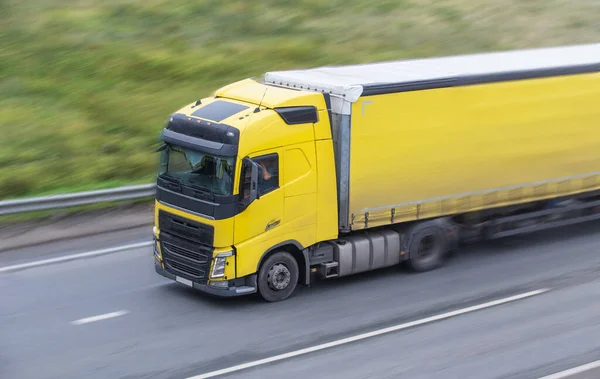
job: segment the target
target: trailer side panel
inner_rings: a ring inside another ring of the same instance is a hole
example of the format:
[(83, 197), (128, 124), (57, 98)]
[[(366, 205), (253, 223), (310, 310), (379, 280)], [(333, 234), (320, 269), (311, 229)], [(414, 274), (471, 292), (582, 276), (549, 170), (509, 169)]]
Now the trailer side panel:
[(583, 74), (510, 81), (369, 96), (363, 96), (352, 105), (350, 149), (349, 214), (351, 229), (356, 230), (394, 223), (454, 214), (539, 200), (600, 189), (600, 73)]

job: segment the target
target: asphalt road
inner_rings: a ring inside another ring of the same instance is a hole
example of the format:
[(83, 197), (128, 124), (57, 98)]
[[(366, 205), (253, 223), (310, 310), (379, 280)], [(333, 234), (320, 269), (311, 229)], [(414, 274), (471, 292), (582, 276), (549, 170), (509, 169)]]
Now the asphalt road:
[[(444, 268), (426, 274), (411, 274), (397, 268), (324, 282), (298, 291), (295, 296), (281, 303), (267, 304), (254, 297), (231, 299), (215, 299), (170, 282), (154, 273), (151, 248), (146, 248), (11, 272), (0, 272), (0, 378), (128, 378), (187, 378), (410, 322), (539, 289), (550, 289), (542, 294), (373, 337), (231, 373), (231, 378), (417, 378), (534, 379), (600, 359), (600, 222), (586, 225), (472, 246), (450, 260)], [(0, 254), (0, 266), (143, 240), (144, 233), (131, 232), (55, 244)], [(568, 377), (572, 379), (600, 378), (599, 368)]]

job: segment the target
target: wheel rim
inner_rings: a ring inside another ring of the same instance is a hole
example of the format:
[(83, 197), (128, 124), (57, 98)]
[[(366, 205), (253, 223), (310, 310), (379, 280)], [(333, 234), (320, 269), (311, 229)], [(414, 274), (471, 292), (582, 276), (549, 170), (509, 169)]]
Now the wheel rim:
[(430, 258), (435, 255), (437, 245), (435, 235), (427, 235), (422, 238), (419, 242), (417, 253), (420, 258), (425, 259)]
[(279, 263), (272, 266), (268, 272), (267, 277), (267, 281), (270, 289), (276, 291), (281, 291), (287, 288), (291, 281), (291, 273), (287, 266), (281, 263)]

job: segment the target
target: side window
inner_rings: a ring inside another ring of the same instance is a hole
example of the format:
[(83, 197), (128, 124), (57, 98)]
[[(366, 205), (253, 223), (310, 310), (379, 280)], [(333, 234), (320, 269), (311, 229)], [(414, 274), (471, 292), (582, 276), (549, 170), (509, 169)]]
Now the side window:
[[(252, 161), (258, 165), (258, 193), (260, 197), (278, 188), (279, 186), (279, 161), (278, 156), (276, 153), (253, 158)], [(249, 166), (243, 166), (242, 168), (240, 186), (240, 192), (243, 199), (247, 199), (250, 195), (251, 176), (252, 168)]]
[(253, 160), (258, 166), (258, 193), (260, 197), (278, 188), (279, 186), (279, 160), (277, 154), (270, 154), (254, 158)]

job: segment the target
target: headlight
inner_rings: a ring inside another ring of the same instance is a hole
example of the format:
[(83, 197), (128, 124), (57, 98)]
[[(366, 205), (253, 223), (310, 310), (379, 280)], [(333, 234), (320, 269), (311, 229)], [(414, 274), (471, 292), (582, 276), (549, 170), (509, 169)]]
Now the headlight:
[(224, 276), (225, 269), (226, 263), (226, 257), (216, 257), (214, 261), (214, 262), (211, 275), (212, 278), (219, 278)]
[(211, 274), (211, 278), (219, 278), (224, 277), (225, 273), (225, 269), (227, 258), (227, 257), (232, 255), (234, 253), (231, 251), (223, 253), (219, 254), (215, 257)]

